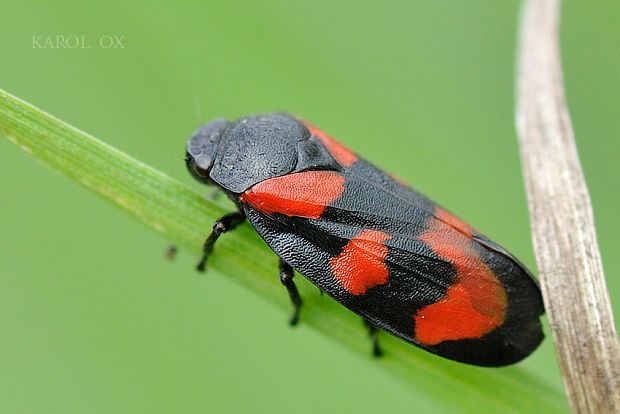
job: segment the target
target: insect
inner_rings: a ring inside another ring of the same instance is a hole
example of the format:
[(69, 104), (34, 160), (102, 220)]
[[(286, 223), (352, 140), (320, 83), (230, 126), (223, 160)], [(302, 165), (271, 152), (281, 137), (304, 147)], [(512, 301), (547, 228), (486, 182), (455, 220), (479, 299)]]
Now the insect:
[(376, 167), (307, 122), (283, 112), (245, 117), (233, 122), (219, 118), (200, 127), (188, 142), (185, 160), (190, 173), (201, 182), (219, 186), (239, 209), (217, 220), (205, 243), (198, 270), (204, 270), (207, 258), (219, 236), (247, 220), (280, 259), (279, 271), (282, 284), (286, 287), (294, 308), (291, 323), (297, 322), (302, 299), (293, 281), (294, 269), (341, 304), (363, 317), (369, 326), (376, 354), (381, 352), (376, 343), (377, 327), (421, 348), (449, 359), (482, 366), (501, 366), (517, 362), (531, 353), (543, 339), (539, 317), (544, 311), (540, 289), (528, 270), (507, 251), (415, 190)]

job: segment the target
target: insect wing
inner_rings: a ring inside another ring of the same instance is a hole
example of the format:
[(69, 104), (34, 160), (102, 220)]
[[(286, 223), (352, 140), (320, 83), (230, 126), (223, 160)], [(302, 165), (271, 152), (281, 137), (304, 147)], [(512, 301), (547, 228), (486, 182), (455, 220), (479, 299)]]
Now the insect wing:
[(538, 317), (543, 311), (539, 288), (527, 271), (501, 248), (414, 190), (408, 188), (365, 161), (357, 158), (343, 171), (305, 171), (263, 181), (241, 195), (249, 221), (273, 250), (300, 273), (340, 303), (371, 321), (379, 327), (409, 342), (445, 357), (473, 364), (493, 366), (513, 363), (528, 355), (543, 339)]

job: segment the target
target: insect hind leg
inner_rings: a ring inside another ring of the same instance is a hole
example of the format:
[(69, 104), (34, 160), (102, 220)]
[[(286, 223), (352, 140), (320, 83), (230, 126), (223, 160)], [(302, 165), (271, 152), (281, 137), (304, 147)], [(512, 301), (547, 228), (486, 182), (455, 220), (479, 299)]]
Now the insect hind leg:
[(383, 355), (383, 351), (379, 345), (378, 340), (378, 335), (379, 329), (367, 319), (363, 318), (364, 323), (368, 329), (368, 334), (372, 344), (372, 353), (374, 357), (380, 357)]
[(299, 315), (302, 303), (302, 301), (297, 288), (293, 280), (294, 272), (292, 267), (287, 263), (281, 259), (280, 260), (279, 267), (280, 281), (286, 288), (294, 308), (293, 314), (289, 320), (289, 323), (294, 326), (298, 323)]

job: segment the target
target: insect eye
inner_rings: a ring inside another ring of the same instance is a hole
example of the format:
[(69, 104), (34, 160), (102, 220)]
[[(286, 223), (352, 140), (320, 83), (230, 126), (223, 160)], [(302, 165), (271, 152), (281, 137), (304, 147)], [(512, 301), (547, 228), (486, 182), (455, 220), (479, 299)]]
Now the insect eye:
[(193, 169), (196, 175), (202, 177), (207, 177), (208, 173), (208, 171), (199, 167), (195, 164), (193, 165)]
[(209, 175), (209, 171), (211, 167), (212, 161), (212, 157), (205, 154), (202, 154), (195, 157), (191, 157), (188, 153), (188, 157), (190, 160), (187, 165), (190, 166), (196, 176), (204, 178)]

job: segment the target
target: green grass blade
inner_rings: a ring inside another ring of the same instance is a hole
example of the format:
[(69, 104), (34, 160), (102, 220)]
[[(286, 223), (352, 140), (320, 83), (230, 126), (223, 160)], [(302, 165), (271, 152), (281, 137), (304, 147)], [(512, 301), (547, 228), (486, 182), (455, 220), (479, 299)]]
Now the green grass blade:
[[(0, 129), (4, 138), (58, 172), (120, 207), (179, 246), (197, 254), (208, 230), (214, 221), (227, 212), (224, 208), (205, 198), (181, 183), (0, 89)], [(321, 332), (360, 355), (360, 361), (381, 366), (412, 387), (412, 392), (421, 393), (436, 401), (438, 407), (467, 412), (566, 412), (568, 408), (565, 397), (561, 392), (519, 367), (495, 369), (481, 368), (455, 363), (418, 350), (388, 335), (381, 337), (386, 356), (377, 360), (371, 358), (365, 330), (357, 317), (334, 302), (309, 293), (310, 284), (301, 284), (301, 294), (305, 296), (305, 304), (308, 310), (303, 314), (303, 323)], [(209, 266), (228, 276), (282, 309), (286, 313), (290, 312), (290, 303), (276, 275), (277, 260), (248, 224), (218, 241), (217, 253), (210, 258)]]

